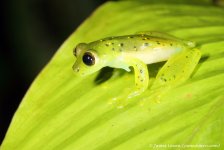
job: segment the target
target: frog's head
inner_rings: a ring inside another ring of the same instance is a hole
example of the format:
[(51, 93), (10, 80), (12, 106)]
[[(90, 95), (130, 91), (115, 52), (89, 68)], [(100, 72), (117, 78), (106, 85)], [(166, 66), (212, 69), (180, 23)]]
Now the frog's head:
[(73, 65), (73, 69), (77, 75), (83, 76), (91, 74), (99, 70), (104, 67), (104, 62), (100, 57), (96, 50), (92, 49), (89, 48), (88, 45), (89, 44), (81, 43), (77, 45), (73, 52), (76, 58), (77, 58), (75, 64)]

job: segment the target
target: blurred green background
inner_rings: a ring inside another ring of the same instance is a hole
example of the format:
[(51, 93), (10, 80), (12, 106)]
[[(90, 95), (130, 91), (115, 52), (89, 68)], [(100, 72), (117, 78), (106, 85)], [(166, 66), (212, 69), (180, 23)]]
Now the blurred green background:
[(2, 13), (0, 13), (1, 21), (1, 26), (0, 69), (1, 67), (0, 76), (0, 144), (4, 136), (13, 115), (26, 91), (36, 76), (47, 63), (61, 44), (93, 11), (97, 7), (107, 0), (66, 0), (62, 1), (58, 0), (6, 0), (1, 2), (0, 6)]

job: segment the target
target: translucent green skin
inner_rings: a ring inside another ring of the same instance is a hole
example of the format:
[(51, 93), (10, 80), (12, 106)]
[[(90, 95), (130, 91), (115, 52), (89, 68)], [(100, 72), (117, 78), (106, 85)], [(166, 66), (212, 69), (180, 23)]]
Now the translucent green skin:
[[(140, 94), (146, 90), (148, 86), (149, 78), (147, 64), (151, 64), (154, 63), (168, 60), (159, 72), (156, 78), (156, 84), (177, 84), (188, 79), (193, 71), (199, 60), (201, 56), (200, 51), (196, 48), (194, 43), (190, 41), (185, 41), (164, 33), (154, 32), (141, 32), (136, 34), (123, 36), (111, 37), (106, 38), (96, 41), (87, 44), (83, 43), (78, 44), (73, 54), (77, 57), (77, 59), (73, 67), (74, 71), (79, 75), (84, 76), (95, 72), (106, 66), (125, 69), (126, 71), (130, 71), (129, 67), (132, 66), (135, 72), (135, 81), (136, 89), (131, 93), (129, 97), (132, 97)], [(90, 53), (94, 56), (95, 62), (93, 66), (86, 65), (83, 61), (83, 56), (86, 52)]]

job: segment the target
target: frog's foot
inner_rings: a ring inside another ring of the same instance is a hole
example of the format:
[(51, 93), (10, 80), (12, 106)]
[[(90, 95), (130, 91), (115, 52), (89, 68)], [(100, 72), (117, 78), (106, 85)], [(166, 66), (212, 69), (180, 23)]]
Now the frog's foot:
[(142, 94), (144, 91), (144, 89), (138, 89), (140, 90), (135, 90), (128, 94), (127, 98), (130, 99), (137, 96)]
[(142, 91), (137, 90), (130, 92), (130, 89), (127, 89), (123, 91), (122, 94), (112, 98), (111, 100), (110, 98), (109, 104), (110, 104), (116, 107), (117, 108), (123, 108), (132, 103), (133, 101), (134, 103), (136, 99), (135, 98), (139, 96), (140, 94), (141, 96)]
[(169, 94), (169, 90), (173, 87), (172, 86), (166, 85), (162, 86), (161, 86), (154, 89), (151, 89), (149, 90), (147, 95), (149, 96), (145, 97), (141, 97), (139, 100), (139, 105), (142, 107), (147, 107), (152, 105), (152, 103), (157, 103), (157, 104), (162, 102), (164, 97), (165, 97), (168, 92)]
[(127, 101), (121, 96), (117, 96), (119, 97), (115, 97), (110, 100), (109, 104), (119, 109), (121, 109), (125, 107), (126, 105), (127, 107)]

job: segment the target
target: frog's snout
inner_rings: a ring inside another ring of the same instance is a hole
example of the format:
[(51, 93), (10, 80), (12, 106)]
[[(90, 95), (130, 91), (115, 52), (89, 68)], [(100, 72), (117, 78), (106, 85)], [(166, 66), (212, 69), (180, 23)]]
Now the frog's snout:
[(80, 68), (78, 67), (74, 67), (74, 66), (73, 64), (73, 69), (77, 74), (80, 70)]
[(78, 75), (80, 74), (80, 67), (74, 64), (72, 67), (73, 71)]
[[(74, 71), (76, 76), (86, 76), (87, 75), (85, 71), (86, 70), (82, 68), (82, 65), (81, 67), (75, 63), (72, 67), (73, 71)], [(83, 69), (80, 69), (81, 68)]]

